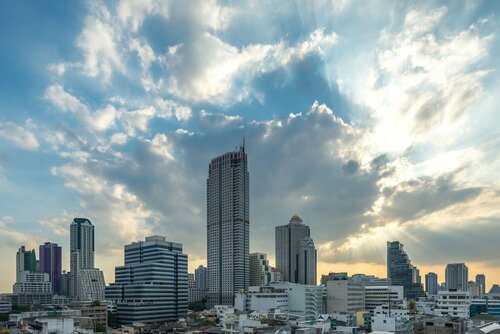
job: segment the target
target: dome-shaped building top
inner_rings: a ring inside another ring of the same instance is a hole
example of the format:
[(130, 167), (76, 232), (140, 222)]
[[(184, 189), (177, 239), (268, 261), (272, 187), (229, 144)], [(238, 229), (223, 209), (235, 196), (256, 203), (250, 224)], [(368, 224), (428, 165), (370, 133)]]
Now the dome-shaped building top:
[(290, 222), (291, 223), (301, 223), (304, 221), (296, 214), (295, 214), (291, 217)]

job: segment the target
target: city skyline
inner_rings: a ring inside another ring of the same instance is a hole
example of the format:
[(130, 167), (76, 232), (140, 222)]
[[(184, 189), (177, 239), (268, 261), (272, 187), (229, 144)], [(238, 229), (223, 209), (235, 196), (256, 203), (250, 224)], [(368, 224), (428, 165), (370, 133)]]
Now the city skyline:
[(500, 222), (500, 137), (496, 124), (500, 93), (498, 64), (500, 3), (488, 1), (443, 3), (438, 1), (423, 3), (382, 1), (363, 5), (350, 1), (269, 3), (269, 10), (263, 11), (257, 3), (194, 2), (183, 6), (175, 1), (165, 4), (152, 0), (134, 4), (130, 2), (62, 2), (0, 4), (0, 39), (3, 51), (0, 55), (0, 248), (6, 273), (0, 277), (0, 291), (9, 292), (15, 279), (16, 251), (24, 244), (30, 251), (49, 241), (62, 247), (63, 269), (69, 270), (69, 225), (74, 217), (86, 217), (96, 226), (95, 265), (105, 273), (107, 283), (112, 282), (114, 268), (123, 261), (123, 245), (157, 234), (182, 243), (189, 258), (189, 272), (206, 262), (206, 169), (212, 158), (230, 151), (245, 139), (245, 151), (249, 155), (250, 191), (250, 252), (267, 253), (271, 266), (274, 262), (274, 228), (288, 223), (289, 217), (297, 212), (308, 224), (317, 251), (318, 277), (331, 271), (386, 275), (386, 241), (399, 240), (423, 276), (434, 271), (442, 283), (447, 263), (466, 263), (471, 281), (479, 273), (486, 274), (487, 289), (500, 281), (500, 258), (495, 248)]

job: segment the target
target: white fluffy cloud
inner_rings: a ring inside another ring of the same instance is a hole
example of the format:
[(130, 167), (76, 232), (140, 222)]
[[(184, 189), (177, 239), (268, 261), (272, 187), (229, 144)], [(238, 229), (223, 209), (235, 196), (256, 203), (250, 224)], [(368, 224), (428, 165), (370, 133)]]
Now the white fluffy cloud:
[(34, 133), (29, 129), (33, 124), (31, 120), (27, 120), (24, 127), (13, 122), (0, 123), (0, 138), (12, 143), (16, 146), (28, 150), (35, 150), (39, 148), (39, 143)]

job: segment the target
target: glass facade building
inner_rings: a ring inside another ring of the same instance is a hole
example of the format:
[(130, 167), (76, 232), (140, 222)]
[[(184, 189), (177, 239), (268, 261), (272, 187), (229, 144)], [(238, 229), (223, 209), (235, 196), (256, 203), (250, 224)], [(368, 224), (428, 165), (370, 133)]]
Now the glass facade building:
[(106, 288), (106, 300), (116, 303), (117, 317), (118, 321), (123, 324), (129, 324), (134, 322), (155, 323), (174, 321), (187, 316), (188, 294), (188, 256), (182, 252), (182, 244), (166, 241), (166, 237), (158, 236), (150, 236), (143, 241), (135, 242), (125, 246), (125, 264), (115, 268), (115, 282)]
[(39, 263), (39, 271), (45, 273), (49, 274), (54, 294), (62, 293), (62, 248), (55, 243), (46, 242), (45, 244), (39, 246), (39, 254), (40, 258)]
[(413, 266), (408, 256), (404, 250), (403, 245), (398, 241), (391, 242), (387, 242), (387, 275), (391, 280), (391, 285), (401, 285), (404, 289), (404, 298), (416, 300), (420, 297), (424, 296), (422, 285), (420, 282), (420, 278), (414, 273), (418, 272), (415, 266)]

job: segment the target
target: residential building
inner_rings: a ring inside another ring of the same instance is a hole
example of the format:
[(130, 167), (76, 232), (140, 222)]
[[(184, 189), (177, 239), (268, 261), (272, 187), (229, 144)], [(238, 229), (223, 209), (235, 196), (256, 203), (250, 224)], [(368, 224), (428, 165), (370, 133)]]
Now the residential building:
[(267, 254), (261, 253), (250, 253), (250, 286), (261, 286), (266, 285), (273, 282), (277, 282), (281, 281), (281, 272), (270, 266), (267, 258)]
[(266, 314), (273, 310), (280, 310), (280, 312), (286, 314), (288, 311), (288, 290), (283, 288), (277, 288), (271, 284), (266, 286), (250, 286), (247, 292), (241, 292), (236, 294), (235, 301), (235, 309), (242, 311), (257, 311)]
[(188, 256), (182, 252), (182, 244), (167, 241), (164, 236), (151, 236), (142, 241), (134, 242), (125, 246), (124, 257), (124, 265), (115, 268), (115, 282), (106, 287), (106, 300), (116, 303), (117, 317), (118, 321), (123, 324), (129, 324), (135, 322), (149, 323), (174, 321), (187, 316), (188, 292)]
[(412, 330), (409, 313), (408, 309), (403, 305), (395, 306), (383, 305), (379, 305), (374, 309), (373, 314), (371, 318), (371, 329), (375, 332), (380, 331), (384, 332), (397, 333), (410, 333)]
[(70, 303), (70, 308), (76, 310), (80, 311), (82, 317), (88, 317), (92, 319), (94, 324), (99, 324), (107, 328), (108, 322), (108, 306), (106, 301), (75, 301)]
[(436, 316), (440, 316), (441, 317), (449, 315), (449, 316), (454, 317), (466, 319), (469, 318), (470, 310), (470, 297), (468, 291), (439, 291), (434, 312)]
[(213, 159), (209, 166), (209, 175), (207, 181), (207, 248), (208, 282), (207, 296), (209, 306), (225, 304), (232, 305), (234, 301), (234, 293), (241, 290), (246, 290), (250, 283), (249, 262), (249, 178), (247, 156), (243, 145), (236, 151), (226, 153)]
[(483, 287), (481, 283), (478, 283), (474, 281), (469, 281), (467, 287), (467, 291), (468, 291), (471, 298), (472, 299), (476, 298), (477, 299), (482, 299), (483, 297)]
[(482, 285), (482, 292), (483, 296), (485, 295), (486, 291), (486, 279), (484, 274), (477, 274), (475, 278), (475, 282)]
[(20, 273), (24, 271), (33, 272), (37, 272), (37, 263), (35, 250), (27, 251), (25, 246), (21, 246), (18, 251), (16, 255), (16, 282), (20, 281), (21, 277)]
[(453, 263), (447, 265), (445, 271), (445, 280), (447, 290), (467, 291), (468, 285), (468, 270), (467, 266), (463, 263)]
[(80, 289), (79, 287), (80, 283), (78, 280), (79, 276), (79, 270), (84, 269), (90, 269), (94, 268), (94, 253), (95, 249), (94, 228), (90, 220), (83, 218), (74, 218), (70, 226), (70, 286), (69, 297), (74, 300), (78, 300), (79, 298), (78, 293)]
[(438, 278), (436, 273), (431, 272), (425, 275), (425, 291), (426, 291), (428, 295), (437, 295), (438, 289)]
[(207, 289), (207, 279), (208, 273), (207, 268), (201, 265), (196, 269), (195, 270), (194, 274), (195, 276), (195, 280), (196, 284), (199, 289)]
[(456, 318), (449, 316), (445, 317), (430, 317), (423, 319), (424, 329), (425, 334), (464, 334), (467, 329), (467, 320), (462, 318)]
[(277, 289), (288, 289), (288, 313), (308, 319), (313, 319), (323, 312), (323, 295), (325, 291), (324, 286), (296, 284), (286, 282), (277, 282), (270, 284)]
[(373, 275), (359, 274), (355, 274), (351, 276), (352, 281), (357, 281), (362, 283), (366, 286), (386, 286), (391, 285), (391, 281), (390, 278), (380, 278)]
[(105, 284), (103, 272), (96, 268), (88, 268), (84, 269), (80, 269), (78, 272), (78, 301), (101, 301), (105, 300)]
[(343, 280), (333, 280), (327, 281), (326, 288), (326, 298), (327, 313), (342, 312), (354, 313), (365, 309), (365, 288), (362, 283), (354, 281), (351, 279), (345, 279)]
[(56, 294), (62, 293), (62, 254), (62, 248), (55, 243), (47, 242), (39, 246), (39, 271), (45, 273), (49, 274), (53, 292)]
[(387, 275), (391, 280), (391, 284), (394, 285), (403, 286), (405, 298), (415, 300), (424, 295), (422, 285), (419, 281), (419, 277), (418, 272), (415, 266), (413, 266), (406, 252), (404, 251), (403, 244), (398, 241), (391, 242), (387, 242)]
[(13, 289), (12, 304), (19, 306), (29, 306), (33, 304), (51, 304), (53, 295), (49, 274), (26, 271), (22, 271), (20, 274), (19, 281), (13, 285)]
[(403, 286), (365, 286), (364, 290), (365, 294), (365, 310), (372, 312), (377, 306), (384, 305), (398, 305), (403, 304), (404, 299)]
[(309, 226), (305, 225), (302, 220), (297, 214), (290, 218), (289, 224), (281, 226), (277, 226), (275, 230), (276, 264), (277, 269), (283, 273), (283, 280), (288, 282), (306, 284), (317, 284), (316, 277), (316, 250), (313, 242), (310, 238), (310, 231)]

